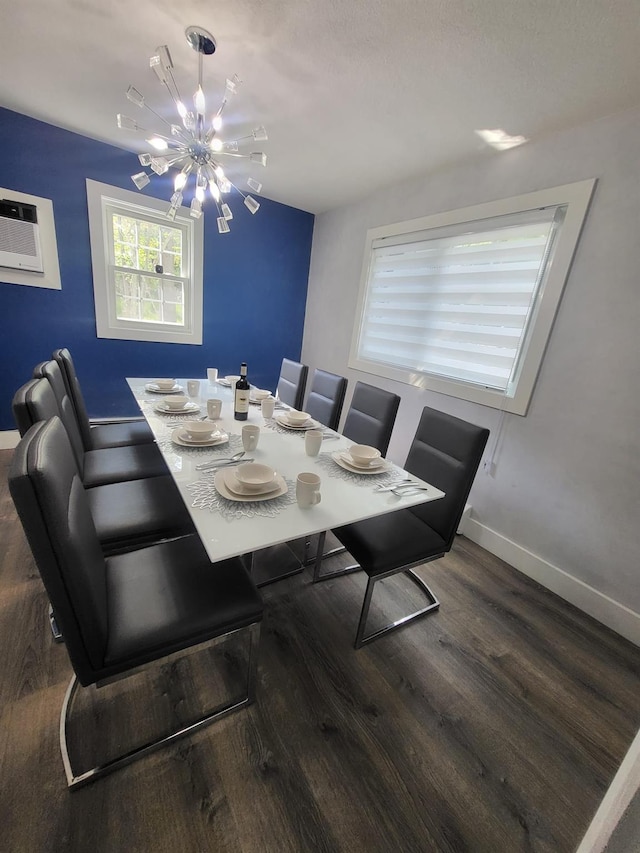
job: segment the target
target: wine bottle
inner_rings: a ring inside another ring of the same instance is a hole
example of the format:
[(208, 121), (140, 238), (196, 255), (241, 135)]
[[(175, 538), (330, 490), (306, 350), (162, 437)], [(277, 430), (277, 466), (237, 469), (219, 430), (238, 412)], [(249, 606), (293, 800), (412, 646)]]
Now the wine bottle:
[(237, 420), (247, 420), (248, 416), (250, 392), (250, 386), (247, 377), (247, 364), (243, 362), (240, 369), (240, 379), (236, 382), (234, 402), (234, 418)]

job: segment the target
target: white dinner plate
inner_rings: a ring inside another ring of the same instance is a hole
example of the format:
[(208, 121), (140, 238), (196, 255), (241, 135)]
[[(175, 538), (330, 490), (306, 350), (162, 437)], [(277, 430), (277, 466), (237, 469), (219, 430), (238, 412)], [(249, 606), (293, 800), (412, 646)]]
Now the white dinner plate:
[(227, 379), (220, 378), (217, 380), (218, 384), (219, 384), (225, 387), (231, 387), (231, 383), (226, 380)]
[(375, 468), (366, 469), (349, 464), (344, 458), (343, 452), (333, 452), (331, 455), (334, 461), (341, 467), (353, 473), (361, 474), (367, 476), (379, 474), (390, 470), (392, 467), (391, 463), (386, 460), (384, 460), (383, 464)]
[(359, 470), (376, 470), (383, 467), (385, 461), (383, 457), (378, 457), (374, 460), (371, 461), (376, 463), (374, 464), (362, 464), (358, 463), (353, 459), (348, 451), (340, 451), (342, 458), (344, 462)]
[(181, 415), (188, 414), (192, 414), (200, 411), (200, 406), (190, 402), (183, 407), (178, 409), (168, 407), (161, 403), (155, 404), (155, 411), (165, 414)]
[(181, 392), (184, 388), (178, 384), (174, 385), (170, 390), (162, 389), (158, 386), (153, 383), (149, 383), (144, 386), (146, 391), (153, 393), (164, 394), (172, 394)]
[(225, 470), (217, 472), (214, 478), (214, 485), (220, 495), (226, 499), (233, 501), (244, 502), (271, 500), (287, 493), (288, 489), (286, 482), (279, 474), (277, 478), (279, 485), (275, 490), (266, 494), (260, 494), (242, 495), (232, 492), (227, 486), (225, 482)]
[(295, 430), (307, 430), (315, 428), (321, 428), (320, 424), (312, 419), (310, 419), (302, 425), (294, 425), (289, 422), (284, 415), (278, 415), (275, 419), (280, 425), (288, 429)]
[(237, 468), (233, 467), (224, 470), (224, 483), (228, 490), (234, 494), (240, 496), (251, 496), (261, 498), (281, 488), (283, 478), (276, 474), (276, 476), (272, 482), (257, 490), (248, 488), (238, 480), (236, 474)]
[(205, 440), (193, 440), (188, 438), (188, 433), (186, 429), (182, 427), (175, 428), (171, 435), (171, 440), (178, 445), (189, 447), (211, 447), (221, 445), (227, 443), (230, 437), (225, 433), (221, 433)]

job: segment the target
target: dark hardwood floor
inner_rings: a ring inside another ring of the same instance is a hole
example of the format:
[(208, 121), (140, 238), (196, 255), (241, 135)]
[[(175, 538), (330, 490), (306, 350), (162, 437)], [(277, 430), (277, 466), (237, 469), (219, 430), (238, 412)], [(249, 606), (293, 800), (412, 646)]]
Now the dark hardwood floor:
[[(232, 853), (465, 851), (495, 853), (538, 851), (573, 853), (640, 724), (640, 651), (461, 536), (449, 556), (421, 570), (443, 603), (439, 613), (357, 652), (351, 648), (365, 584), (360, 574), (312, 586), (309, 572), (264, 589), (267, 608), (263, 627), (257, 704), (73, 794), (67, 791), (58, 745), (58, 715), (71, 670), (63, 646), (52, 643), (47, 620), (47, 600), (8, 494), (6, 473), (11, 451), (0, 451), (0, 851), (27, 851), (170, 851)], [(150, 674), (99, 690), (84, 691), (74, 712), (77, 750), (92, 759), (159, 730), (173, 714), (185, 718), (222, 691), (233, 690), (237, 659), (244, 647), (237, 642), (151, 668)], [(412, 585), (393, 580), (378, 594), (387, 615), (413, 597)]]

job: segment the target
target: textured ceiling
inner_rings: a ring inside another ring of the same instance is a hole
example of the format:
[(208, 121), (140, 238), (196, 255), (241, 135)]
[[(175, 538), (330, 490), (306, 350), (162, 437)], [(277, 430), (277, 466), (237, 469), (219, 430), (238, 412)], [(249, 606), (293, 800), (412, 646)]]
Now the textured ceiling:
[[(219, 51), (204, 60), (205, 89), (212, 107), (224, 89), (224, 78), (237, 72), (244, 82), (228, 114), (239, 135), (262, 123), (267, 127), (270, 141), (260, 145), (270, 157), (267, 169), (253, 172), (264, 183), (263, 195), (312, 212), (321, 212), (413, 175), (420, 175), (471, 156), (497, 156), (474, 134), (475, 129), (498, 128), (530, 139), (640, 104), (640, 0), (357, 0), (206, 0), (0, 0), (0, 105), (132, 151), (145, 149), (135, 135), (117, 130), (115, 116), (119, 111), (143, 121), (141, 112), (124, 97), (130, 82), (143, 92), (152, 107), (174, 120), (168, 99), (147, 63), (157, 45), (170, 45), (177, 82), (185, 100), (194, 91), (198, 58), (183, 38), (186, 25), (197, 24), (213, 32)], [(161, 128), (144, 117), (146, 126)]]

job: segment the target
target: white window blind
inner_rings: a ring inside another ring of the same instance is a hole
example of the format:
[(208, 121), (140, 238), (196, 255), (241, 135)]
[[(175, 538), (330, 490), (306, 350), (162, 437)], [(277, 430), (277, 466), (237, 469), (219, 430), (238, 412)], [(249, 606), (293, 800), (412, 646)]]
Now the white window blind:
[(379, 239), (372, 244), (367, 291), (358, 345), (359, 359), (469, 383), (506, 392), (515, 373), (552, 249), (557, 225), (564, 213), (564, 206), (544, 208), (456, 226), (456, 233), (442, 233), (443, 229)]

